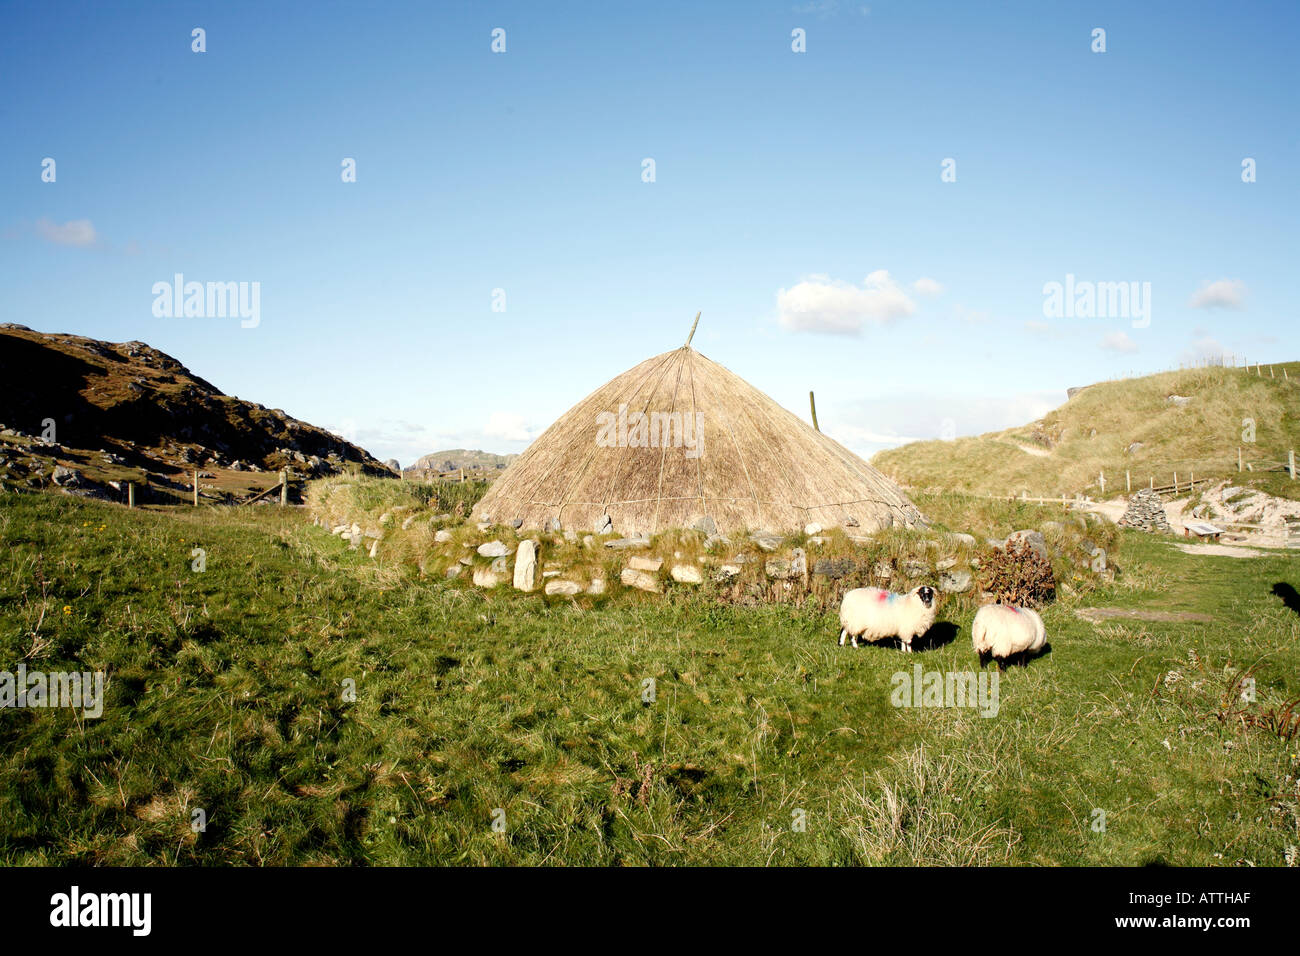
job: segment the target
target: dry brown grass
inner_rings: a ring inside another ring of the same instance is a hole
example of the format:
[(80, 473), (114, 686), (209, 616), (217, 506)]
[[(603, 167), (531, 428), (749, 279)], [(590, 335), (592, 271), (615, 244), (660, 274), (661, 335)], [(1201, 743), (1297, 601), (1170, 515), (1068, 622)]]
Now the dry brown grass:
[(877, 772), (870, 781), (846, 782), (840, 789), (838, 809), (843, 821), (840, 828), (861, 863), (957, 866), (985, 866), (1008, 862), (1020, 837), (1013, 829), (996, 820), (974, 824), (964, 801), (977, 801), (982, 793), (992, 789), (993, 767), (969, 757), (935, 756), (921, 745), (897, 758), (890, 769)]
[[(1237, 448), (1244, 447), (1244, 459), (1286, 460), (1287, 450), (1300, 444), (1300, 365), (1277, 366), (1276, 377), (1256, 376), (1254, 369), (1209, 368), (1167, 372), (1136, 379), (1099, 383), (1084, 390), (1036, 422), (1004, 431), (950, 441), (919, 442), (878, 453), (871, 462), (883, 472), (912, 487), (970, 491), (991, 494), (1072, 495), (1076, 492), (1099, 495), (1098, 473), (1105, 471), (1108, 495), (1124, 492), (1125, 471), (1131, 472), (1135, 490), (1154, 476), (1156, 485), (1171, 482), (1174, 470), (1184, 482), (1190, 474), (1236, 478)], [(1255, 442), (1243, 442), (1243, 419), (1255, 422)], [(1192, 398), (1187, 405), (1170, 404), (1171, 394)], [(1025, 451), (1022, 446), (1048, 452), (1044, 455)], [(1143, 446), (1131, 453), (1127, 449), (1137, 441)]]

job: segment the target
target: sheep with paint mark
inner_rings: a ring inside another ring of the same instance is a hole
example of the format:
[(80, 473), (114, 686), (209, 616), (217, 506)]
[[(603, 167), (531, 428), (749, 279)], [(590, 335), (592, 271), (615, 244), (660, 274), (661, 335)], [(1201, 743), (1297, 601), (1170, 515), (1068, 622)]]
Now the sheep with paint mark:
[(978, 609), (972, 625), (972, 638), (974, 649), (979, 656), (981, 668), (991, 656), (1002, 668), (1010, 658), (1019, 657), (1022, 663), (1028, 655), (1039, 651), (1046, 643), (1045, 627), (1041, 616), (1034, 610), (1011, 605), (991, 604)]
[(872, 587), (850, 590), (844, 596), (840, 610), (841, 632), (839, 640), (841, 647), (850, 638), (854, 647), (859, 646), (859, 639), (875, 642), (896, 637), (901, 640), (903, 650), (910, 653), (912, 640), (928, 631), (934, 622), (936, 614), (936, 593), (932, 587), (920, 586), (905, 594), (899, 594)]

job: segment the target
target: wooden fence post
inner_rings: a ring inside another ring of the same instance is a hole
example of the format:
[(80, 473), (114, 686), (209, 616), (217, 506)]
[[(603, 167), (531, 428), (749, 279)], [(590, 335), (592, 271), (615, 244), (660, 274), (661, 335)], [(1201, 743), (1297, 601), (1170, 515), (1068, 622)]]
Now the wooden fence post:
[(1153, 476), (1151, 476), (1149, 482), (1149, 489), (1152, 490), (1154, 489), (1154, 480)]
[(194, 468), (193, 477), (193, 503), (196, 508), (199, 503), (199, 477), (198, 470)]
[(288, 488), (288, 469), (282, 469), (280, 473), (281, 486), (280, 489), (280, 507), (287, 506)]
[(1126, 470), (1126, 493), (1131, 493), (1131, 475), (1130, 471)]
[(1176, 470), (1173, 474), (1173, 484), (1174, 494), (1176, 495), (1178, 491), (1178, 479)]
[(1105, 495), (1105, 483), (1104, 470), (1099, 472), (1099, 485), (1101, 494)]
[(1288, 456), (1288, 468), (1290, 479), (1294, 481), (1296, 476), (1295, 456), (1294, 449), (1290, 449)]
[(1238, 449), (1238, 470), (1239, 474), (1243, 469), (1242, 460), (1242, 451), (1240, 447)]
[(128, 500), (128, 508), (133, 510), (135, 503), (135, 495), (134, 482), (127, 482)]

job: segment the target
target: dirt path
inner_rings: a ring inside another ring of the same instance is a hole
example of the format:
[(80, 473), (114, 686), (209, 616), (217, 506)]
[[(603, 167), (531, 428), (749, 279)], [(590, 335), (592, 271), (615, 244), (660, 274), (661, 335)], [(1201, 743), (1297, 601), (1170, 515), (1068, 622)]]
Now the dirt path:
[(1264, 552), (1250, 548), (1218, 544), (1179, 543), (1175, 546), (1180, 550), (1188, 554), (1222, 556), (1238, 558), (1247, 558), (1263, 556)]
[(1207, 623), (1215, 619), (1208, 615), (1190, 612), (1154, 611), (1108, 607), (1110, 608), (1077, 608), (1074, 613), (1079, 617), (1092, 623), (1115, 619), (1163, 622), (1194, 622)]
[(1037, 457), (1048, 457), (1050, 453), (1044, 449), (1021, 444), (1016, 444), (1016, 447), (1020, 450), (1030, 455)]

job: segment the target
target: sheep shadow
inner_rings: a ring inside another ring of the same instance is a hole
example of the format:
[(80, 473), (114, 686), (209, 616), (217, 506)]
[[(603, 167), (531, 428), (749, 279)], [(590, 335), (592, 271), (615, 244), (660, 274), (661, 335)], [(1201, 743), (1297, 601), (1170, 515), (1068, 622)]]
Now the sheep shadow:
[[(938, 621), (924, 634), (914, 639), (912, 643), (913, 651), (926, 651), (939, 649), (953, 642), (959, 634), (959, 628), (957, 624), (949, 621)], [(901, 649), (901, 640), (897, 644)]]
[[(1036, 651), (1026, 651), (1011, 655), (1003, 661), (997, 662), (999, 672), (1005, 671), (1009, 667), (1027, 667), (1029, 662), (1048, 655), (1052, 653), (1052, 646), (1050, 642), (1046, 642), (1043, 646)], [(982, 671), (988, 662), (994, 658), (989, 654), (979, 654), (979, 666)]]
[[(914, 653), (938, 649), (953, 642), (959, 633), (958, 625), (951, 622), (941, 621), (935, 623), (926, 633), (913, 639), (911, 646)], [(861, 647), (871, 647), (883, 649), (893, 652), (903, 651), (902, 638), (895, 637), (873, 642), (863, 640)]]
[(1281, 599), (1285, 607), (1295, 613), (1300, 615), (1300, 595), (1293, 586), (1285, 582), (1277, 582), (1272, 586), (1271, 593)]

